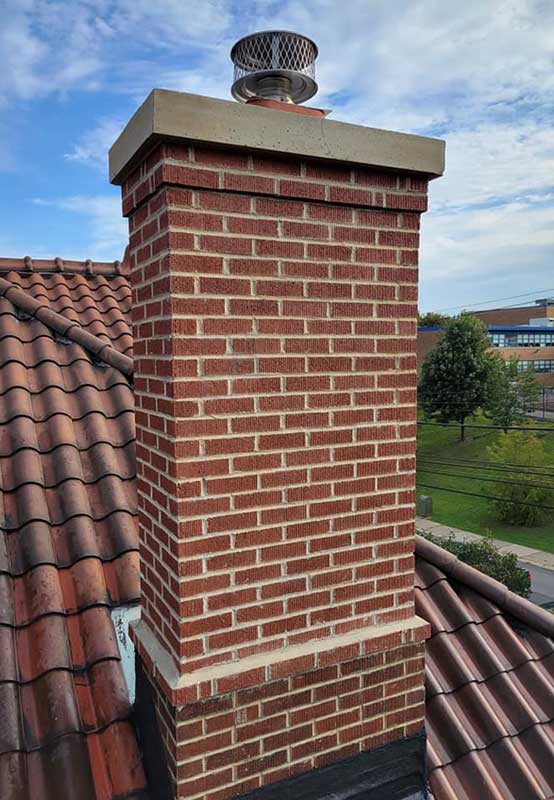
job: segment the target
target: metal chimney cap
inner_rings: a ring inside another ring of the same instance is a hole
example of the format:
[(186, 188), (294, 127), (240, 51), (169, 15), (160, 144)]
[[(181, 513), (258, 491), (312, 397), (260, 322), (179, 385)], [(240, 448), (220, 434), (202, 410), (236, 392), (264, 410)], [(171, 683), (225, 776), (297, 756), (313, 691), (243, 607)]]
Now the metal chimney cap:
[(297, 104), (306, 101), (315, 95), (318, 88), (315, 78), (315, 60), (318, 54), (318, 48), (312, 40), (300, 34), (288, 31), (262, 31), (243, 37), (233, 46), (230, 56), (234, 64), (234, 81), (231, 91), (234, 98), (240, 102), (245, 102), (254, 98), (262, 98)]

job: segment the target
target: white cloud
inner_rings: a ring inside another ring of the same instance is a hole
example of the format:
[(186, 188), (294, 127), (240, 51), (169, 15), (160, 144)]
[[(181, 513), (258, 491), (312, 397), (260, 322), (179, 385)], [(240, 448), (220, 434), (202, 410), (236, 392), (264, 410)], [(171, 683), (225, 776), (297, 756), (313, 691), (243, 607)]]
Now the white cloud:
[(554, 130), (551, 124), (522, 120), (511, 124), (493, 123), (482, 124), (476, 128), (451, 132), (447, 138), (447, 169), (444, 178), (431, 184), (432, 208), (459, 207), (510, 198), (520, 198), (529, 193), (548, 190), (554, 184)]
[(123, 129), (126, 121), (119, 117), (106, 117), (100, 119), (96, 126), (86, 131), (79, 141), (73, 145), (71, 151), (64, 156), (69, 160), (77, 162), (100, 169), (103, 173), (107, 174), (109, 150)]
[(2, 70), (0, 74), (0, 102), (6, 103), (11, 100), (27, 100), (67, 91), (73, 88), (91, 88), (90, 80), (102, 70), (102, 63), (95, 51), (94, 45), (96, 40), (94, 27), (84, 6), (80, 4), (70, 5), (43, 0), (5, 0), (0, 31), (0, 56), (2, 60)]
[[(524, 278), (529, 279), (528, 264), (554, 252), (554, 206), (535, 203), (529, 203), (521, 201), (506, 204), (496, 207), (469, 209), (462, 215), (456, 210), (431, 214), (425, 219), (422, 254), (422, 263), (429, 278), (445, 278), (445, 267), (447, 267), (447, 276), (453, 278), (461, 276), (474, 282), (482, 278), (498, 277), (499, 272), (517, 267), (525, 273)], [(549, 278), (545, 274), (544, 279), (554, 283), (554, 274)]]
[(184, 44), (193, 42), (208, 46), (221, 36), (232, 21), (231, 4), (222, 0), (202, 0), (192, 4), (185, 4), (180, 0), (158, 0), (154, 3), (149, 0), (119, 0), (117, 4), (108, 6), (103, 20), (117, 36), (139, 35), (142, 44), (147, 43), (159, 48), (178, 48), (181, 53)]
[(3, 0), (2, 25), (0, 29), (0, 56), (3, 62), (0, 77), (0, 101), (4, 103), (35, 98), (75, 90), (109, 90), (119, 83), (115, 77), (125, 62), (144, 59), (154, 63), (162, 52), (182, 55), (184, 50), (189, 58), (196, 48), (198, 60), (212, 48), (231, 23), (232, 19), (229, 3), (224, 0), (203, 0), (190, 9), (180, 0), (119, 0), (115, 4), (109, 0)]
[(530, 197), (525, 200), (487, 208), (468, 208), (463, 213), (455, 209), (428, 214), (424, 219), (422, 227), (421, 274), (421, 306), (425, 309), (440, 309), (467, 304), (482, 303), (490, 299), (532, 292), (554, 291), (553, 255), (554, 251), (554, 204), (544, 202), (544, 198)]
[[(113, 260), (117, 258), (121, 259), (128, 241), (127, 221), (121, 217), (121, 202), (119, 196), (101, 195), (93, 196), (76, 195), (54, 200), (34, 199), (34, 204), (53, 207), (67, 213), (78, 215), (84, 218), (86, 226), (87, 236), (83, 244), (84, 251), (83, 258), (90, 258), (94, 260)], [(79, 257), (78, 253), (73, 257)]]

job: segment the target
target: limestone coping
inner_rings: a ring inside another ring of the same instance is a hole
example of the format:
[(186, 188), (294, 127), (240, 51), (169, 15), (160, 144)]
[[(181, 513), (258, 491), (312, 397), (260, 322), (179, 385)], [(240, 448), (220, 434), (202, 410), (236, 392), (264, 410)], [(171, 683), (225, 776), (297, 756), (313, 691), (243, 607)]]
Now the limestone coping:
[(357, 658), (382, 650), (394, 649), (408, 643), (422, 642), (429, 637), (431, 629), (427, 621), (415, 615), (407, 619), (379, 625), (370, 625), (344, 634), (314, 640), (244, 657), (237, 661), (223, 663), (180, 674), (170, 654), (144, 620), (132, 622), (130, 628), (132, 638), (141, 658), (146, 659), (149, 670), (162, 685), (173, 703), (177, 705), (202, 698), (205, 685), (211, 684), (211, 692), (223, 694), (232, 684), (242, 688), (264, 682)]
[(437, 139), (388, 131), (305, 115), (289, 114), (269, 108), (256, 107), (218, 99), (160, 89), (154, 89), (135, 113), (111, 148), (109, 155), (109, 174), (111, 183), (120, 184), (158, 140), (169, 139), (237, 149), (246, 149), (263, 153), (294, 156), (418, 174), (432, 179), (444, 174), (445, 142)]

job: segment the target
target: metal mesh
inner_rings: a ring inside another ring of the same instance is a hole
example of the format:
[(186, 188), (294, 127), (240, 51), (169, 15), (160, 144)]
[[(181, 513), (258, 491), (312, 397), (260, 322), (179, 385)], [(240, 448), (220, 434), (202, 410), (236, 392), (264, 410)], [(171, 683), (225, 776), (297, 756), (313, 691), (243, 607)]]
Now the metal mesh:
[(291, 32), (284, 32), (274, 31), (254, 34), (239, 41), (232, 50), (231, 57), (234, 63), (234, 81), (254, 73), (262, 71), (283, 70), (298, 72), (315, 79), (315, 59), (317, 55), (317, 50), (315, 46), (310, 40)]

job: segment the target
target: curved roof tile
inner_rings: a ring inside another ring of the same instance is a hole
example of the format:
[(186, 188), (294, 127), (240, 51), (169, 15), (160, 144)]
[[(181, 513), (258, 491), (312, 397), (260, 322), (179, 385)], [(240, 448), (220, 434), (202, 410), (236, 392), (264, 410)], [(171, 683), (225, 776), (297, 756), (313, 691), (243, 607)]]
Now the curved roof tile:
[(474, 800), (479, 797), (495, 800), (544, 800), (554, 795), (554, 642), (554, 617), (511, 593), (491, 578), (464, 564), (442, 549), (418, 537), (416, 545), (416, 612), (431, 623), (431, 636), (426, 643), (426, 725), (428, 740), (428, 774), (435, 800)]
[(136, 525), (134, 415), (134, 397), (128, 379), (132, 371), (132, 344), (129, 327), (130, 291), (126, 277), (102, 274), (18, 273), (9, 268), (0, 281), (0, 478), (3, 491), (0, 542), (0, 703), (4, 713), (0, 734), (0, 796), (9, 800), (85, 798), (144, 798), (146, 786), (111, 614), (111, 607), (139, 601), (139, 558)]

